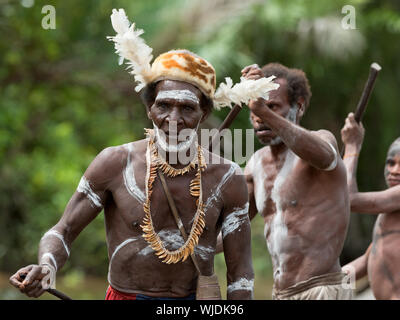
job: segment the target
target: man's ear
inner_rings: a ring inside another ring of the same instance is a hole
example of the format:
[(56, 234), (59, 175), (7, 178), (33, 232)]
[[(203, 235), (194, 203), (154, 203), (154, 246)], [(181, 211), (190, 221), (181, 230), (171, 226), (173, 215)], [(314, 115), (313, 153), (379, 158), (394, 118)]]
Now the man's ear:
[(152, 120), (151, 115), (150, 108), (151, 110), (152, 105), (148, 106), (150, 105), (146, 105), (147, 116), (149, 120)]
[(202, 108), (203, 112), (202, 119), (201, 117), (200, 123), (202, 123), (207, 119), (211, 112), (211, 109), (207, 108)]
[(300, 120), (303, 116), (305, 112), (305, 101), (304, 97), (300, 97), (297, 99), (297, 103), (298, 111), (297, 115), (298, 117), (297, 122), (298, 124)]

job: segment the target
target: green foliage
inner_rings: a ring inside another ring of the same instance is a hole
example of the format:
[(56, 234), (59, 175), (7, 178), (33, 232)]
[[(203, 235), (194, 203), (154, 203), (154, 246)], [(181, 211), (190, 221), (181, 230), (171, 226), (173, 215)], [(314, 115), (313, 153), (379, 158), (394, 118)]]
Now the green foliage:
[[(364, 191), (384, 189), (382, 176), (385, 154), (390, 142), (400, 134), (400, 117), (398, 81), (400, 77), (400, 65), (398, 61), (400, 24), (399, 6), (396, 1), (339, 0), (335, 1), (304, 0), (298, 1), (236, 1), (192, 0), (148, 1), (142, 0), (62, 1), (36, 0), (31, 8), (22, 7), (23, 1), (0, 0), (0, 31), (3, 36), (0, 45), (0, 195), (0, 269), (11, 271), (36, 260), (38, 242), (43, 233), (57, 222), (89, 163), (103, 148), (143, 138), (143, 128), (149, 126), (144, 108), (134, 91), (133, 78), (118, 64), (113, 45), (105, 37), (113, 34), (109, 18), (112, 8), (125, 8), (131, 20), (146, 32), (143, 37), (154, 49), (155, 55), (165, 50), (182, 47), (190, 49), (210, 60), (217, 70), (218, 82), (228, 75), (238, 81), (242, 67), (254, 63), (261, 65), (274, 61), (305, 70), (309, 78), (313, 95), (302, 125), (310, 129), (325, 128), (332, 131), (340, 142), (340, 129), (348, 112), (354, 110), (365, 82), (371, 62), (376, 61), (383, 66), (364, 119), (366, 135), (359, 168), (359, 187)], [(108, 262), (103, 217), (101, 213), (82, 233), (72, 246), (72, 255), (63, 272), (74, 270), (74, 277), (64, 280), (71, 283), (79, 278), (79, 272), (89, 272), (105, 276)], [(257, 279), (270, 280), (271, 267), (262, 232), (262, 219), (258, 218), (253, 223), (253, 263)], [(352, 222), (345, 250), (347, 259), (354, 258), (366, 248), (371, 234), (371, 217), (361, 217)], [(342, 6), (350, 4), (356, 8), (357, 30), (344, 30), (340, 27)], [(43, 30), (41, 8), (48, 4), (54, 5), (57, 13), (56, 30)], [(248, 110), (243, 110), (233, 125), (234, 128), (250, 128)], [(212, 116), (222, 120), (228, 111), (223, 109)], [(221, 272), (224, 262), (217, 256), (216, 269)], [(267, 290), (260, 287), (260, 296)]]

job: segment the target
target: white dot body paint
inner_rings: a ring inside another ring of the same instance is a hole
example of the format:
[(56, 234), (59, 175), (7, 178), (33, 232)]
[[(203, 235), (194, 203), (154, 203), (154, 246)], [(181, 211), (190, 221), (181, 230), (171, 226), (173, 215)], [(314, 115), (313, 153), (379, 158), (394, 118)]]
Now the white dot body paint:
[(77, 192), (79, 192), (85, 194), (91, 202), (93, 204), (97, 207), (100, 208), (102, 208), (101, 200), (100, 198), (91, 188), (89, 180), (87, 180), (85, 176), (82, 176), (82, 177), (77, 188)]
[[(283, 216), (281, 193), (283, 184), (286, 180), (299, 158), (290, 150), (288, 150), (286, 156), (283, 167), (282, 167), (275, 180), (273, 188), (271, 192), (271, 199), (275, 202), (276, 212), (272, 220), (269, 228), (270, 234), (267, 240), (267, 245), (270, 253), (274, 261), (279, 265), (275, 265), (274, 277), (278, 277), (281, 273), (282, 263), (281, 259), (282, 247), (283, 241), (287, 238), (288, 234), (288, 230), (284, 220), (284, 214)], [(267, 228), (263, 231), (267, 234)]]
[(329, 146), (330, 146), (334, 153), (334, 159), (330, 165), (325, 169), (323, 170), (326, 171), (330, 171), (336, 168), (338, 161), (338, 155), (335, 148), (334, 148), (332, 144), (328, 142)]
[(134, 198), (140, 203), (144, 203), (145, 199), (145, 197), (144, 193), (138, 186), (136, 182), (134, 171), (134, 169), (131, 158), (132, 154), (134, 151), (132, 144), (127, 144), (123, 146), (126, 148), (128, 152), (126, 166), (123, 172), (123, 174), (124, 184), (129, 194)]
[(219, 200), (221, 195), (221, 191), (224, 186), (231, 177), (235, 174), (236, 170), (241, 170), (239, 166), (236, 163), (232, 162), (228, 170), (223, 176), (218, 184), (210, 193), (210, 195), (206, 201), (205, 202), (204, 209), (205, 213), (209, 207), (210, 208), (211, 204)]
[(245, 278), (242, 278), (227, 286), (227, 292), (230, 293), (234, 291), (243, 290), (247, 291), (251, 291), (253, 294), (254, 283), (254, 279), (249, 280)]
[(199, 98), (192, 92), (189, 90), (162, 90), (164, 91), (159, 91), (155, 100), (167, 99), (171, 99), (176, 100), (182, 102), (186, 101), (190, 101), (195, 103), (200, 104)]
[(223, 238), (235, 231), (244, 223), (248, 221), (248, 214), (249, 204), (248, 202), (241, 208), (234, 208), (235, 211), (234, 211), (227, 216), (222, 225), (222, 234)]
[(55, 268), (55, 272), (56, 271), (58, 270), (58, 266), (55, 258), (53, 254), (48, 252), (46, 253), (44, 253), (41, 258), (40, 264), (47, 264), (46, 258), (49, 258), (52, 263), (54, 268)]
[(58, 232), (59, 231), (53, 230), (49, 230), (43, 235), (42, 239), (43, 239), (49, 236), (54, 236), (61, 240), (61, 241), (68, 256), (70, 255), (70, 251), (66, 243), (65, 242), (63, 235)]

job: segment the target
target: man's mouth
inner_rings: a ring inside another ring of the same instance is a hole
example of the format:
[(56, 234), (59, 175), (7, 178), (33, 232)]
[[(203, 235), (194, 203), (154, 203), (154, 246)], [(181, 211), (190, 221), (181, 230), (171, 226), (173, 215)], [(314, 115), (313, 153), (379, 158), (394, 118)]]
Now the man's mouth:
[(399, 185), (400, 183), (400, 177), (398, 178), (390, 177), (389, 176), (388, 181), (391, 186)]
[(260, 127), (256, 129), (255, 130), (256, 135), (260, 137), (261, 136), (265, 136), (272, 135), (273, 133), (271, 129), (269, 127), (263, 126), (264, 127)]

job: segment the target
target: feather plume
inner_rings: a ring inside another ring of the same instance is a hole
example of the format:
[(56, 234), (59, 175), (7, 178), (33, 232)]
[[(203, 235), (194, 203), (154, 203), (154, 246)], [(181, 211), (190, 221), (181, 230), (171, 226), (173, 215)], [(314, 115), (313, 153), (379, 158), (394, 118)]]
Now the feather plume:
[(267, 78), (262, 78), (255, 80), (250, 79), (246, 79), (242, 77), (240, 82), (234, 85), (231, 78), (225, 78), (226, 83), (221, 83), (214, 95), (214, 107), (219, 110), (221, 107), (225, 107), (227, 106), (232, 107), (232, 103), (241, 106), (243, 102), (243, 104), (248, 104), (250, 100), (259, 99), (257, 98), (269, 99), (269, 92), (278, 88), (280, 85), (271, 81), (276, 77), (275, 76), (271, 76)]
[(138, 93), (151, 79), (151, 72), (152, 48), (150, 48), (140, 36), (145, 32), (140, 29), (135, 30), (135, 23), (130, 24), (123, 8), (118, 10), (114, 9), (113, 8), (111, 16), (111, 22), (113, 27), (117, 34), (113, 36), (106, 37), (111, 41), (113, 41), (116, 52), (120, 57), (119, 64), (123, 63), (124, 59), (128, 60), (127, 64), (131, 74), (134, 75), (134, 79), (138, 83), (135, 89)]

